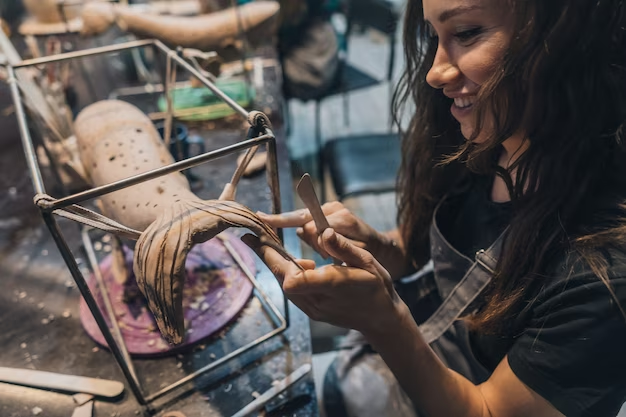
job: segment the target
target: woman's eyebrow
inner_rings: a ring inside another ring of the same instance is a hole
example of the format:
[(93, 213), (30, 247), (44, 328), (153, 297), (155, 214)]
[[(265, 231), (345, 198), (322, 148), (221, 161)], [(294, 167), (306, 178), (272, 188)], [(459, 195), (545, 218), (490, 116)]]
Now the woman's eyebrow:
[(484, 9), (484, 7), (479, 5), (473, 5), (471, 6), (460, 6), (449, 9), (444, 11), (439, 15), (438, 19), (441, 24), (448, 20), (460, 14), (466, 13), (481, 9)]

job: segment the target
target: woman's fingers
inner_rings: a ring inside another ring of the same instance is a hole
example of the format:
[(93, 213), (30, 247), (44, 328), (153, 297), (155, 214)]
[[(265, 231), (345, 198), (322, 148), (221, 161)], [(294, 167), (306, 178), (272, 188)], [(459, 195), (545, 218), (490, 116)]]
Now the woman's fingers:
[(322, 258), (327, 259), (329, 256), (323, 248), (319, 246), (318, 241), (318, 235), (317, 228), (314, 222), (309, 222), (302, 227), (297, 229), (296, 232), (297, 236), (322, 256)]
[(327, 253), (336, 258), (346, 263), (346, 265), (367, 270), (371, 273), (390, 280), (391, 278), (388, 272), (374, 257), (371, 253), (355, 245), (348, 239), (329, 228), (320, 236), (319, 242), (320, 246), (324, 248)]
[(261, 212), (256, 213), (259, 218), (271, 226), (276, 228), (280, 228), (301, 227), (308, 222), (312, 221), (312, 217), (308, 209), (301, 209), (298, 210), (287, 212), (280, 214), (268, 214)]
[[(288, 275), (295, 276), (303, 272), (292, 262), (286, 259), (276, 251), (267, 245), (263, 245), (257, 237), (251, 234), (246, 234), (240, 239), (248, 246), (260, 257), (277, 279), (282, 286), (286, 276)], [(303, 260), (298, 262), (302, 268), (307, 269), (315, 268), (315, 264), (313, 261)]]
[[(267, 214), (260, 211), (256, 213), (263, 221), (273, 227), (280, 228), (301, 227), (313, 220), (311, 215), (308, 209), (297, 210), (278, 214)], [(322, 206), (322, 210), (326, 217), (334, 213), (344, 208), (342, 203), (336, 202), (332, 202), (326, 203)]]
[[(257, 212), (258, 216), (269, 225), (276, 228), (286, 228), (297, 227), (297, 236), (317, 252), (325, 259), (329, 259), (329, 254), (319, 243), (319, 233), (310, 213), (308, 209), (302, 209), (275, 215)], [(364, 231), (356, 217), (339, 202), (331, 202), (323, 205), (322, 209), (331, 227), (344, 236), (351, 240), (352, 244), (362, 248), (366, 248), (371, 237)]]
[(304, 271), (296, 277), (287, 277), (283, 283), (283, 290), (290, 295), (303, 295), (328, 294), (339, 287), (344, 283), (359, 280), (359, 276), (369, 272), (364, 271), (360, 269), (340, 266), (327, 265), (316, 269)]
[(315, 261), (307, 259), (297, 259), (298, 264), (304, 269), (307, 270), (311, 270), (316, 268), (316, 264)]

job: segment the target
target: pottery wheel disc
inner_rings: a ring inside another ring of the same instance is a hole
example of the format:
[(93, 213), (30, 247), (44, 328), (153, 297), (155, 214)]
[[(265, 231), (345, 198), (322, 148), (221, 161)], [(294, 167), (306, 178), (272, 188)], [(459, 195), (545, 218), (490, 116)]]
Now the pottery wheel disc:
[[(133, 274), (126, 286), (117, 283), (111, 271), (113, 257), (109, 255), (100, 262), (100, 267), (118, 323), (129, 353), (136, 356), (153, 356), (166, 354), (183, 348), (208, 337), (218, 331), (238, 315), (249, 299), (253, 288), (252, 284), (225, 248), (221, 240), (214, 238), (202, 244), (197, 245), (189, 252), (186, 263), (187, 280), (184, 287), (183, 302), (186, 331), (185, 341), (179, 346), (169, 345), (161, 336), (152, 315), (147, 308), (147, 302), (139, 291)], [(103, 336), (83, 298), (81, 296), (80, 307), (81, 322), (88, 335), (102, 346), (108, 346)], [(250, 249), (232, 234), (223, 233), (253, 274), (256, 273), (255, 260)], [(88, 279), (88, 284), (108, 324), (109, 319), (105, 312), (102, 296), (92, 273)], [(132, 271), (133, 262), (131, 249), (125, 248), (127, 269)], [(124, 302), (124, 296), (128, 294), (136, 294), (131, 302)]]

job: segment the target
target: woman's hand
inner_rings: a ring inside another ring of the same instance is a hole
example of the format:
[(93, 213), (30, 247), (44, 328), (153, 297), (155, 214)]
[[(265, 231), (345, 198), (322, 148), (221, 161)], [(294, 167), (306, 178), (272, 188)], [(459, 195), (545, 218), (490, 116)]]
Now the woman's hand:
[[(375, 247), (380, 245), (380, 241), (384, 240), (383, 236), (352, 213), (339, 202), (330, 202), (322, 205), (322, 210), (328, 221), (331, 228), (351, 240), (354, 245), (367, 250), (376, 256)], [(318, 240), (319, 233), (308, 209), (302, 209), (275, 215), (270, 215), (259, 212), (256, 213), (264, 221), (270, 225), (277, 228), (288, 228), (297, 227), (297, 235), (321, 255), (325, 260), (330, 255), (319, 245)]]
[(327, 229), (318, 240), (317, 244), (328, 254), (345, 262), (346, 266), (338, 266), (330, 265), (315, 269), (313, 261), (298, 261), (304, 270), (301, 270), (268, 246), (263, 246), (255, 236), (247, 235), (242, 238), (261, 258), (275, 275), (287, 296), (312, 319), (325, 322), (342, 327), (356, 329), (367, 335), (383, 332), (403, 315), (408, 314), (408, 310), (395, 291), (390, 275), (372, 255), (332, 229)]
[[(351, 244), (359, 248), (364, 249), (378, 259), (391, 274), (394, 278), (403, 276), (407, 273), (405, 265), (407, 264), (402, 247), (398, 242), (387, 235), (377, 231), (351, 212), (340, 202), (332, 202), (323, 204), (322, 209), (332, 229), (349, 240)], [(320, 244), (318, 237), (319, 234), (308, 208), (275, 215), (271, 215), (257, 212), (258, 216), (269, 225), (276, 228), (286, 228), (297, 227), (297, 235), (325, 259), (329, 258), (329, 253)]]

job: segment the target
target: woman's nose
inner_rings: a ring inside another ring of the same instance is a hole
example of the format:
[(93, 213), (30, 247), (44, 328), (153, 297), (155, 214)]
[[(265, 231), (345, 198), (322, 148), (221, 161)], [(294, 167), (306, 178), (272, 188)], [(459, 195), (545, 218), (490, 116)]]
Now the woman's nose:
[(427, 74), (426, 79), (427, 83), (434, 88), (440, 89), (455, 82), (460, 74), (458, 67), (452, 62), (448, 53), (445, 48), (438, 47), (432, 66)]

